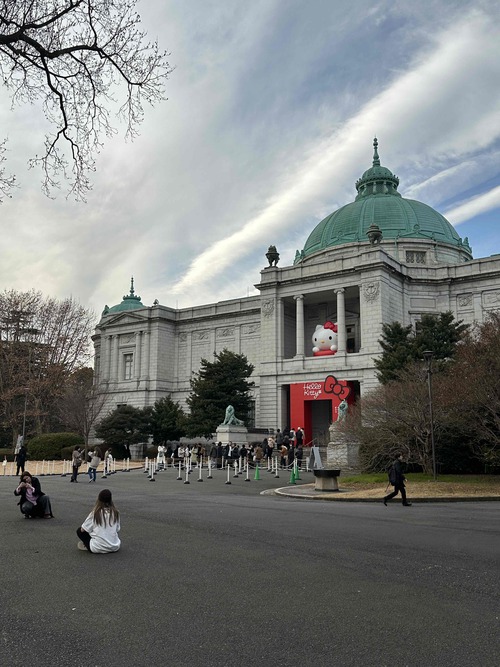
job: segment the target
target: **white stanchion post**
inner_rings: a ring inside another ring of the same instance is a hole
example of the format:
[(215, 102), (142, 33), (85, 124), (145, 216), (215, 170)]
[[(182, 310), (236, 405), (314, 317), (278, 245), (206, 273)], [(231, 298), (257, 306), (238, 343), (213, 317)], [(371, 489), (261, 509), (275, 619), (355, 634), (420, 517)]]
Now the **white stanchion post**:
[(4, 456), (4, 459), (2, 463), (3, 471), (3, 475), (5, 476), (6, 474), (7, 462), (7, 458), (8, 457)]
[(229, 478), (230, 476), (230, 466), (228, 462), (227, 467), (227, 479), (225, 483), (227, 485), (231, 484), (231, 482)]
[(181, 470), (182, 468), (182, 464), (180, 460), (179, 461), (179, 467), (177, 480), (182, 480)]
[(278, 458), (276, 457), (274, 458), (275, 466), (275, 478), (279, 478), (278, 467)]
[(212, 463), (210, 458), (208, 461), (208, 472), (207, 479), (212, 479)]
[(246, 468), (246, 474), (245, 481), (248, 482), (250, 481), (249, 474), (249, 465), (248, 460), (247, 460), (245, 468)]
[(238, 476), (238, 465), (236, 461), (234, 463), (234, 473), (233, 477), (237, 478)]
[(147, 473), (149, 469), (149, 462), (148, 457), (145, 457), (144, 469), (144, 473)]
[(200, 465), (199, 470), (198, 482), (203, 482), (202, 475), (202, 468)]
[(189, 465), (186, 465), (185, 470), (185, 479), (184, 484), (190, 484), (189, 477), (190, 470), (189, 469)]

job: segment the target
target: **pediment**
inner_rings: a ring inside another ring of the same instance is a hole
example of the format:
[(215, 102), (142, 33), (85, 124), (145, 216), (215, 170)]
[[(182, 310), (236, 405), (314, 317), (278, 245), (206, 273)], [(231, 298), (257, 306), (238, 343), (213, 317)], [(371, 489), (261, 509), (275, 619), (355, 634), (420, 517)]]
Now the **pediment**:
[(129, 312), (118, 313), (110, 317), (106, 321), (99, 324), (99, 328), (103, 330), (108, 328), (117, 326), (134, 325), (140, 324), (143, 325), (145, 321), (147, 321), (148, 317), (133, 311)]

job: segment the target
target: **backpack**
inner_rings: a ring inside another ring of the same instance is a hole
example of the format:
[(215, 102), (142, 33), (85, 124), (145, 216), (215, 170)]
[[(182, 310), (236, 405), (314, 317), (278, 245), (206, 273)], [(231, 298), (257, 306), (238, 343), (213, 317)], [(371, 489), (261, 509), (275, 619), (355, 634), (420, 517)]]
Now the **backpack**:
[(388, 475), (389, 483), (393, 486), (397, 485), (396, 484), (396, 472), (395, 465), (394, 463), (389, 466), (388, 471)]

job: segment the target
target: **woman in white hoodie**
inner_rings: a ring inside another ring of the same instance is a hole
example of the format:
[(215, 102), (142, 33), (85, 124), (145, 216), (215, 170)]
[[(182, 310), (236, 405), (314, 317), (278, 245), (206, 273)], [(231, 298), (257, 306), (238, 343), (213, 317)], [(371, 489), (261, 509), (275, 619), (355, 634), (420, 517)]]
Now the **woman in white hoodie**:
[(104, 553), (115, 552), (120, 548), (121, 542), (118, 536), (120, 528), (120, 515), (113, 502), (111, 491), (106, 488), (99, 493), (95, 506), (83, 523), (76, 531), (79, 538), (78, 548), (82, 550), (87, 550), (93, 553)]

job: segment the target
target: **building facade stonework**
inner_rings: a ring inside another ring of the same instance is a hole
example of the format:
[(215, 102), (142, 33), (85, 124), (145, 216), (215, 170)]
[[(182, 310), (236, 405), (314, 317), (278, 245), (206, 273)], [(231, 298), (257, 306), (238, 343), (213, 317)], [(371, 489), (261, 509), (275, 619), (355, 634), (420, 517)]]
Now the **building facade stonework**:
[[(500, 309), (500, 256), (474, 259), (467, 239), (462, 240), (444, 216), (422, 203), (402, 198), (397, 189), (399, 181), (386, 167), (381, 167), (375, 140), (373, 163), (357, 183), (357, 199), (327, 217), (312, 230), (302, 251), (297, 251), (294, 263), (284, 267), (269, 266), (260, 271), (259, 295), (184, 309), (173, 309), (156, 302), (151, 306), (143, 305), (132, 287), (119, 305), (105, 308), (94, 335), (96, 381), (107, 390), (110, 410), (122, 403), (144, 408), (168, 394), (185, 409), (193, 371), (198, 372), (202, 358), (210, 359), (225, 348), (245, 355), (254, 367), (255, 426), (263, 428), (304, 427), (306, 441), (328, 439), (328, 425), (336, 419), (336, 404), (308, 395), (300, 414), (306, 423), (296, 423), (289, 391), (292, 385), (322, 383), (331, 375), (351, 388), (350, 401), (377, 386), (374, 361), (381, 351), (379, 343), (383, 324), (395, 321), (414, 326), (424, 313), (451, 312), (466, 323), (482, 322), (490, 311)], [(337, 325), (338, 348), (335, 354), (313, 356), (311, 339), (317, 325), (332, 321)]]

